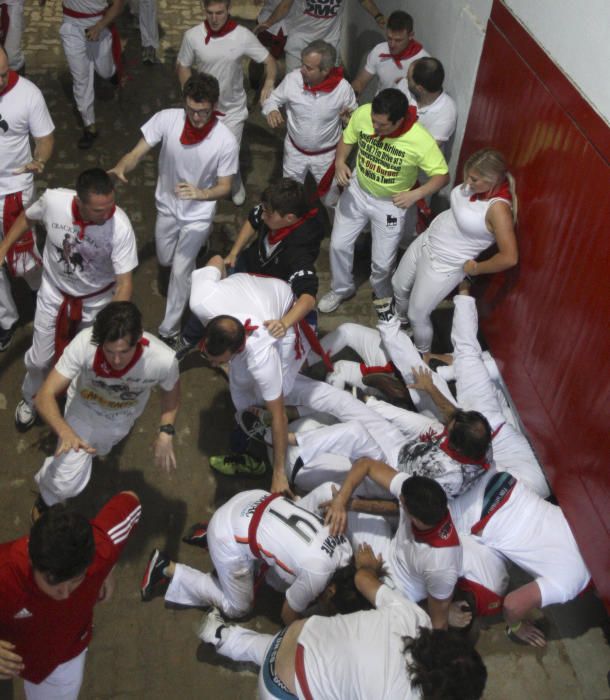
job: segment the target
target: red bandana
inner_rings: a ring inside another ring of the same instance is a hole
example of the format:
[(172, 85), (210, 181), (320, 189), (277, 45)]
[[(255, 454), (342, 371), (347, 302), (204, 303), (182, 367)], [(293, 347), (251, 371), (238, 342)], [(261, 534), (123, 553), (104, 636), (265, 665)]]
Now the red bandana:
[(8, 81), (6, 86), (0, 92), (0, 98), (6, 94), (18, 83), (19, 77), (18, 73), (14, 71), (8, 71)]
[(229, 17), (226, 23), (218, 30), (213, 30), (210, 26), (207, 20), (204, 21), (204, 26), (206, 30), (205, 42), (206, 46), (212, 38), (220, 38), (228, 34), (234, 30), (238, 25), (233, 19)]
[(501, 198), (507, 200), (508, 202), (512, 202), (512, 196), (509, 183), (506, 178), (499, 186), (486, 193), (480, 193), (482, 194), (475, 193), (468, 198), (472, 202), (480, 200), (482, 201), (486, 201), (493, 198)]
[(194, 127), (187, 114), (185, 117), (185, 124), (180, 139), (180, 143), (184, 145), (192, 145), (197, 144), (204, 140), (216, 124), (219, 116), (224, 116), (224, 113), (214, 110), (209, 120), (201, 128)]
[(395, 63), (398, 68), (402, 68), (402, 61), (412, 57), (421, 51), (423, 47), (419, 42), (412, 40), (400, 54), (383, 53), (378, 56), (381, 58), (391, 58)]
[(405, 115), (402, 125), (392, 132), (386, 135), (378, 137), (381, 142), (385, 138), (397, 138), (409, 131), (418, 119), (417, 112), (417, 108), (413, 106), (409, 106)]
[(103, 351), (102, 346), (98, 346), (95, 353), (93, 365), (95, 375), (104, 378), (119, 378), (123, 376), (138, 362), (142, 355), (145, 347), (149, 346), (149, 341), (145, 338), (141, 338), (137, 341), (135, 352), (131, 360), (125, 368), (121, 370), (114, 370), (109, 363), (106, 358)]
[(274, 231), (269, 231), (268, 238), (270, 245), (275, 245), (284, 239), (307, 220), (315, 216), (318, 212), (318, 208), (313, 208), (302, 217), (298, 219), (292, 225), (278, 229)]
[(473, 464), (479, 466), (486, 471), (489, 469), (490, 465), (485, 458), (477, 460), (473, 458), (463, 456), (452, 448), (449, 444), (449, 438), (445, 437), (441, 442), (439, 446), (446, 454), (456, 461), (462, 464)]
[(437, 525), (432, 528), (424, 530), (418, 529), (412, 523), (412, 530), (415, 541), (427, 544), (432, 547), (437, 548), (459, 546), (460, 541), (449, 511), (448, 510), (446, 516)]
[(320, 83), (314, 86), (311, 86), (304, 82), (304, 90), (313, 93), (321, 92), (328, 93), (333, 91), (343, 78), (343, 69), (340, 67), (336, 67), (331, 69), (327, 77)]
[[(72, 201), (72, 210), (73, 224), (79, 226), (80, 230), (78, 234), (79, 241), (83, 239), (85, 234), (85, 228), (88, 226), (92, 226), (101, 225), (91, 221), (84, 221), (81, 216), (76, 198), (75, 196)], [(116, 210), (116, 206), (114, 206), (106, 220), (107, 221), (113, 217)]]

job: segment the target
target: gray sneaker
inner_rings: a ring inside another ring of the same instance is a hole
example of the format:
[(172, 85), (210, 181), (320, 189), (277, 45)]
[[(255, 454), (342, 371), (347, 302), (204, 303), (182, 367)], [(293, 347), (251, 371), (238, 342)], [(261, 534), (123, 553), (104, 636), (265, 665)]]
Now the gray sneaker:
[(332, 313), (337, 309), (344, 299), (344, 297), (337, 293), (331, 290), (322, 297), (318, 303), (318, 310), (323, 313)]
[(197, 635), (201, 641), (211, 644), (217, 647), (222, 640), (221, 637), (222, 630), (227, 627), (219, 609), (213, 606), (203, 617), (197, 631)]
[(14, 416), (16, 428), (21, 432), (24, 432), (30, 429), (34, 424), (37, 417), (37, 413), (34, 407), (29, 405), (23, 398), (17, 405)]
[(157, 55), (155, 48), (151, 46), (147, 46), (142, 48), (142, 62), (145, 64), (152, 65), (160, 63), (160, 61)]

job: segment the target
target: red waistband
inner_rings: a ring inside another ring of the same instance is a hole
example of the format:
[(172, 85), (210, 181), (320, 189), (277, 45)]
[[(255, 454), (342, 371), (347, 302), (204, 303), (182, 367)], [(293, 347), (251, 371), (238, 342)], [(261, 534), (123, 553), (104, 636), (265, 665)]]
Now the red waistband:
[(255, 557), (259, 559), (261, 558), (260, 549), (257, 542), (257, 532), (260, 521), (268, 505), (274, 500), (281, 496), (282, 494), (277, 493), (275, 494), (271, 494), (263, 499), (256, 508), (252, 516), (248, 529), (248, 543), (250, 550)]
[(62, 4), (62, 11), (64, 15), (74, 18), (82, 19), (98, 17), (105, 15), (105, 11), (101, 11), (96, 13), (84, 13), (73, 10), (69, 8)]
[(297, 145), (293, 139), (289, 134), (288, 137), (293, 146), (301, 153), (305, 155), (312, 156), (320, 155), (332, 152), (337, 149), (337, 144), (321, 150), (313, 151), (306, 150)]

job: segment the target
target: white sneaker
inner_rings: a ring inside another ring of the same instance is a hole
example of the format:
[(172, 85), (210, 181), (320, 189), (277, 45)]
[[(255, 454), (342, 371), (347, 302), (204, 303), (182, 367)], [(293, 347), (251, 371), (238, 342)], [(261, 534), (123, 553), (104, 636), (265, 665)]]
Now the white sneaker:
[(232, 200), (233, 204), (237, 206), (241, 206), (244, 204), (246, 197), (246, 191), (242, 181), (239, 188), (232, 196)]
[(197, 635), (202, 641), (213, 645), (216, 647), (221, 641), (221, 630), (227, 626), (218, 608), (212, 607), (208, 613), (204, 615), (197, 631)]
[(23, 432), (32, 427), (36, 420), (37, 414), (35, 409), (32, 405), (31, 407), (23, 398), (17, 405), (14, 416), (16, 426), (18, 430)]
[(329, 313), (333, 312), (337, 309), (344, 299), (344, 297), (337, 293), (331, 290), (322, 297), (318, 303), (318, 310), (323, 313)]

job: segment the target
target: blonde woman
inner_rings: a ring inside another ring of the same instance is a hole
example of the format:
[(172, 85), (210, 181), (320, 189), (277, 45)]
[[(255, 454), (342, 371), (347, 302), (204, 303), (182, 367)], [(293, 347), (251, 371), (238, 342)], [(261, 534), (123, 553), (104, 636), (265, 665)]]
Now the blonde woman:
[[(467, 276), (471, 277), (505, 271), (518, 263), (518, 248), (514, 229), (517, 207), (513, 178), (508, 171), (505, 159), (498, 151), (488, 148), (477, 152), (468, 159), (464, 167), (464, 183), (452, 189), (450, 209), (437, 216), (426, 231), (412, 243), (401, 260), (392, 280), (397, 313), (411, 324), (416, 348), (428, 359), (433, 333), (430, 314), (442, 299)], [(475, 258), (494, 243), (498, 251), (485, 262), (477, 262)]]

